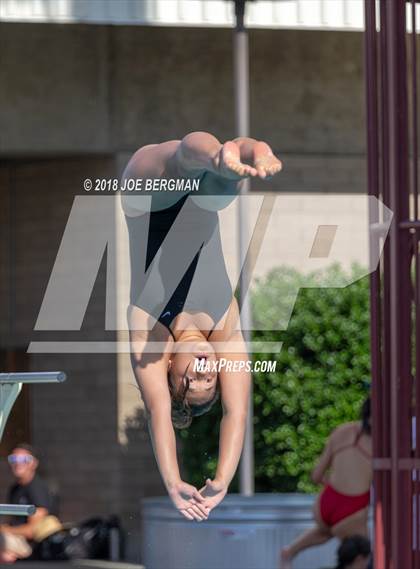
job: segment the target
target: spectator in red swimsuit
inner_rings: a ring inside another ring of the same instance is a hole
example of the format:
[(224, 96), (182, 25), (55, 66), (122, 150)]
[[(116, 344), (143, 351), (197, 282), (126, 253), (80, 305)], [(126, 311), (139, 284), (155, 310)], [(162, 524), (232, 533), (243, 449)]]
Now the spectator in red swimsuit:
[(371, 482), (372, 478), (372, 465), (371, 460), (372, 450), (370, 414), (370, 398), (363, 404), (361, 421), (343, 424), (333, 431), (328, 440), (324, 450), (312, 474), (312, 479), (315, 483), (325, 485), (314, 505), (314, 514), (316, 526), (303, 534), (281, 552), (281, 569), (290, 569), (293, 558), (303, 550), (313, 546), (320, 545), (332, 538), (337, 537), (341, 540), (354, 535), (368, 536), (368, 528), (367, 524)]

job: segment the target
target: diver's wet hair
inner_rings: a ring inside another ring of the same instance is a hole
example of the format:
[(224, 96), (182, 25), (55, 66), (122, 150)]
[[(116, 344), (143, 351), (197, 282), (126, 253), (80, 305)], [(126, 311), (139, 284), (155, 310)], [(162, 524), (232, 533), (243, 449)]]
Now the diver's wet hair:
[(168, 384), (172, 402), (171, 415), (173, 426), (178, 429), (188, 428), (191, 424), (194, 417), (202, 415), (210, 410), (219, 398), (220, 394), (219, 386), (219, 382), (217, 382), (215, 393), (213, 398), (209, 401), (200, 405), (190, 405), (186, 399), (186, 397), (189, 387), (189, 383), (188, 378), (184, 377), (181, 385), (177, 390), (173, 387), (168, 373)]
[(369, 396), (364, 402), (361, 409), (361, 413), (362, 429), (365, 433), (370, 435), (371, 433), (371, 427), (370, 423), (371, 413), (371, 400)]

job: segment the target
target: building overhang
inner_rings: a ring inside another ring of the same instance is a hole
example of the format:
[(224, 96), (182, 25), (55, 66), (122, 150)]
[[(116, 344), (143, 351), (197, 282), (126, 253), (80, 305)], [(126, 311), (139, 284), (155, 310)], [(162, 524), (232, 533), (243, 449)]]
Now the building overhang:
[[(73, 23), (199, 27), (233, 27), (234, 21), (233, 1), (220, 0), (25, 0), (0, 0), (0, 21), (6, 22)], [(251, 28), (335, 30), (364, 30), (364, 0), (259, 0), (248, 3), (246, 13), (246, 23)]]

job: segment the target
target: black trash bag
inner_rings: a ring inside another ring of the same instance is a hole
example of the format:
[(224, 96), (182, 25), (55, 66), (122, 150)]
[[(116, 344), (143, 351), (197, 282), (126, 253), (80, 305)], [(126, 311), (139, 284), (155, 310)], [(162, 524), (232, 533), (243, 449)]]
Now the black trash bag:
[(28, 559), (29, 561), (33, 560), (42, 561), (55, 561), (68, 560), (65, 554), (64, 548), (68, 533), (68, 531), (61, 530), (49, 536), (40, 542), (39, 542), (34, 545), (32, 554)]
[(109, 527), (107, 522), (100, 518), (92, 518), (75, 527), (70, 529), (64, 548), (65, 554), (68, 559), (107, 559), (109, 555)]
[(98, 559), (109, 559), (111, 530), (118, 529), (121, 541), (121, 530), (118, 518), (114, 516), (106, 520), (99, 518), (91, 518), (69, 529), (60, 531), (53, 534), (38, 544), (34, 549), (31, 559), (41, 560), (45, 561), (50, 560)]

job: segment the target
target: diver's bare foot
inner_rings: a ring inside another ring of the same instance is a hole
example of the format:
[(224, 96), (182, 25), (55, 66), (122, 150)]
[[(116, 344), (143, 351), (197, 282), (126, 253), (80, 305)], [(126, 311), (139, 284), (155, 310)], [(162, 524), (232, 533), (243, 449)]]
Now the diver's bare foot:
[(273, 154), (270, 147), (266, 143), (261, 141), (256, 143), (253, 149), (254, 157), (254, 166), (256, 170), (259, 177), (264, 179), (271, 177), (278, 173), (282, 168), (282, 164), (280, 160)]
[(291, 554), (289, 548), (286, 547), (281, 550), (280, 559), (280, 569), (292, 569), (292, 559)]
[(224, 143), (218, 154), (214, 160), (216, 172), (223, 177), (233, 180), (238, 180), (252, 176), (257, 176), (257, 169), (250, 165), (242, 163), (240, 159), (240, 151), (238, 146), (232, 141), (229, 141)]

